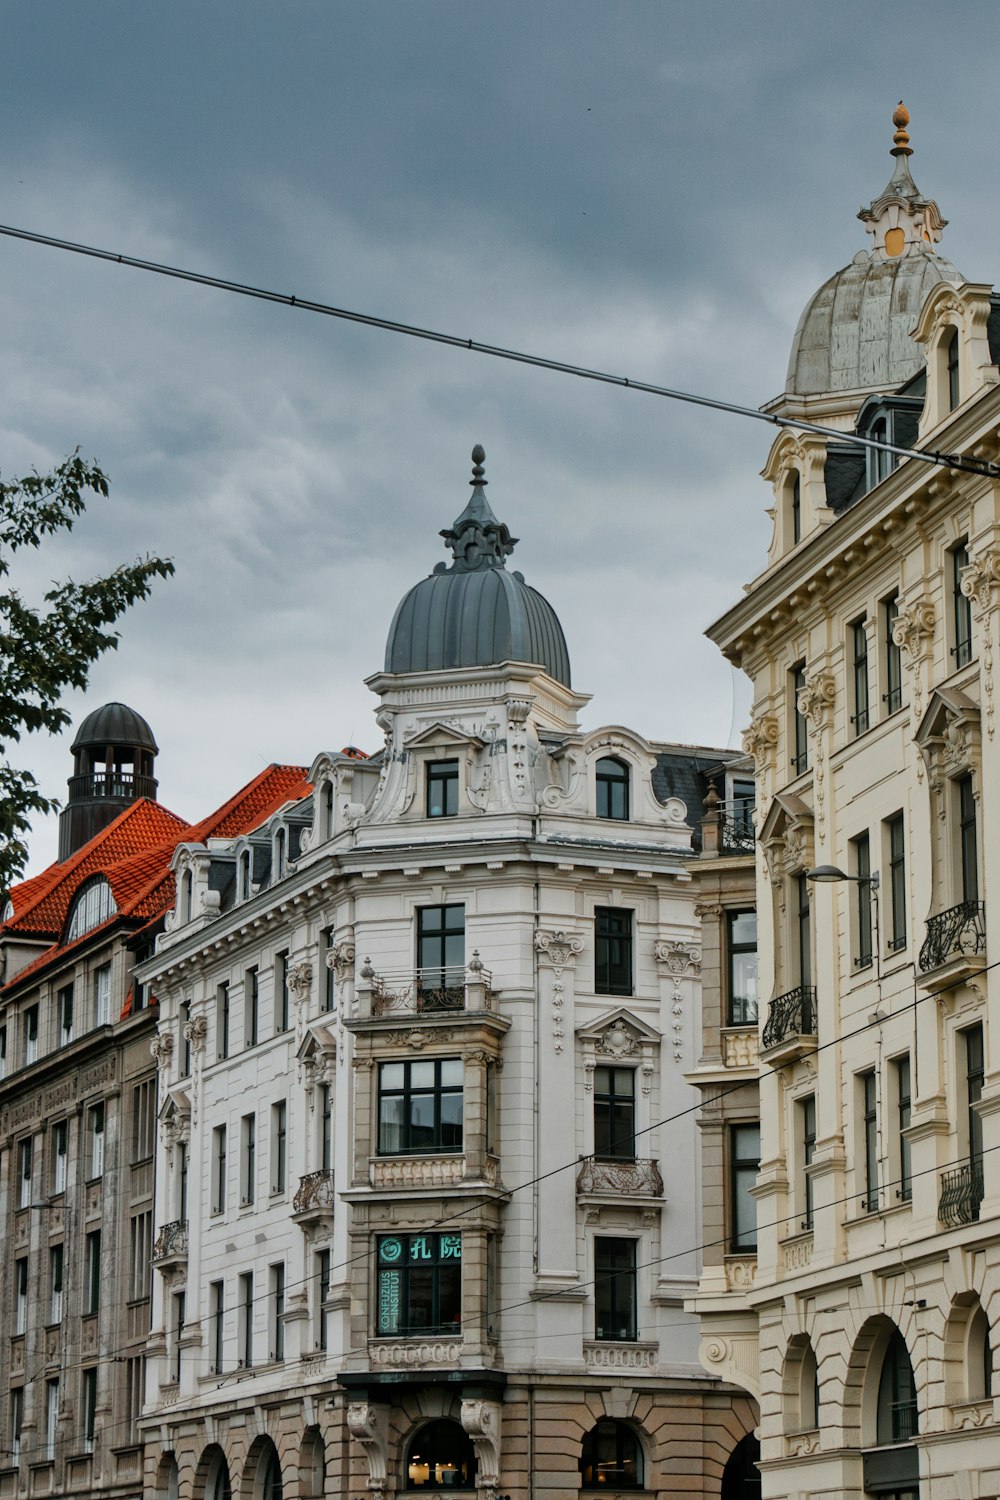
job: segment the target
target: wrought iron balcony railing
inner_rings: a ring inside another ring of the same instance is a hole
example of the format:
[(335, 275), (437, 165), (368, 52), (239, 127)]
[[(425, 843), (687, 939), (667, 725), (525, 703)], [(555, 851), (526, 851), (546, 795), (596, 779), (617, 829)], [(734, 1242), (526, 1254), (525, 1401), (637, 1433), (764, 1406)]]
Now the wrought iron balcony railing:
[(300, 1178), (299, 1186), (293, 1198), (293, 1214), (301, 1214), (332, 1210), (334, 1206), (334, 1175), (332, 1169), (321, 1169), (305, 1175)]
[(484, 968), (476, 949), (467, 965), (424, 967), (413, 971), (376, 973), (367, 958), (359, 973), (362, 981), (370, 987), (373, 1015), (380, 1016), (400, 1012), (430, 1013), (463, 1011), (490, 1007), (493, 993), (491, 973)]
[(952, 1227), (977, 1221), (984, 1193), (983, 1169), (981, 1160), (973, 1160), (959, 1168), (943, 1172), (941, 1178), (941, 1194), (938, 1206), (938, 1219), (943, 1223)]
[(158, 783), (153, 777), (118, 771), (110, 773), (86, 773), (69, 778), (69, 801), (91, 798), (111, 798), (131, 800), (143, 797), (155, 800)]
[(577, 1190), (582, 1193), (611, 1193), (626, 1196), (663, 1197), (663, 1183), (656, 1159), (590, 1158), (583, 1163), (577, 1181)]
[(718, 811), (720, 820), (720, 843), (722, 851), (727, 854), (744, 853), (754, 853), (756, 845), (756, 837), (753, 820), (754, 803), (744, 798), (720, 803)]
[(178, 1220), (166, 1223), (161, 1228), (152, 1249), (151, 1259), (155, 1263), (171, 1258), (186, 1256), (188, 1251), (188, 1220)]
[(930, 972), (956, 957), (985, 954), (986, 940), (984, 903), (979, 901), (964, 901), (929, 918), (926, 924), (926, 936), (919, 955), (919, 967), (922, 973)]
[(801, 985), (771, 1001), (762, 1039), (763, 1047), (767, 1049), (797, 1036), (814, 1036), (816, 1031), (816, 990), (814, 986)]

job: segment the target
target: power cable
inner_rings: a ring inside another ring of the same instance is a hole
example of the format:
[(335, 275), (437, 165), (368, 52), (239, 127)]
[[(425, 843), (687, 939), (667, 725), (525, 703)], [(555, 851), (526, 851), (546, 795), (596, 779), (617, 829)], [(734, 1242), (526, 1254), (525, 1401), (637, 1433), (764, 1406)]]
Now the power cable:
[(0, 225), (0, 235), (240, 295), (509, 361), (748, 418), (781, 428), (811, 433), (932, 465), (992, 478), (1000, 477), (1000, 464), (970, 456), (915, 449), (791, 417), (787, 417), (688, 392), (434, 330), (222, 278), (10, 226)]

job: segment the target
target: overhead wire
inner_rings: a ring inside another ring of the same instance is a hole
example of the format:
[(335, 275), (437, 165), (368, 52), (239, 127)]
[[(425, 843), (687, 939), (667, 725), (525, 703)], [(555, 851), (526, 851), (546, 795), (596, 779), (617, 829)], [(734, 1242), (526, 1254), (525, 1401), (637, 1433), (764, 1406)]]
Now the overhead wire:
[(7, 225), (0, 225), (0, 235), (239, 295), (508, 361), (763, 422), (778, 428), (806, 432), (927, 464), (993, 478), (1000, 477), (1000, 463), (960, 454), (914, 448), (804, 420), (686, 391), (436, 330), (216, 276)]

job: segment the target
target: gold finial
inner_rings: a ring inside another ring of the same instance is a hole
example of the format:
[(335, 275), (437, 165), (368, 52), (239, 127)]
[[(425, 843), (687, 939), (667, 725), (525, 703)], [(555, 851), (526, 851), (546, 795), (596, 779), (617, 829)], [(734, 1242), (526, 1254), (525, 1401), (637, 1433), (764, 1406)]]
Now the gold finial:
[(906, 128), (910, 121), (910, 115), (902, 100), (901, 100), (893, 113), (892, 120), (896, 129), (893, 137), (894, 146), (889, 154), (896, 156), (912, 154), (912, 149), (909, 145), (910, 138)]

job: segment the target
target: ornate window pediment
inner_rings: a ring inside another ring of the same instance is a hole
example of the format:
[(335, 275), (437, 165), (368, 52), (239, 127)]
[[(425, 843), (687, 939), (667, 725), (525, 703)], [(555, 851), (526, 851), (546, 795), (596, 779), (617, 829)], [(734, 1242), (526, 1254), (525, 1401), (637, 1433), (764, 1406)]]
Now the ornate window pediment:
[(970, 773), (978, 777), (981, 752), (981, 717), (979, 705), (958, 689), (945, 687), (934, 690), (914, 737), (927, 767), (930, 784), (936, 790), (947, 780)]
[(781, 792), (775, 794), (759, 835), (759, 841), (763, 848), (772, 880), (776, 880), (782, 876), (808, 870), (814, 863), (814, 813), (802, 799), (791, 793)]
[(662, 1040), (661, 1034), (644, 1022), (626, 1007), (620, 1007), (605, 1013), (597, 1019), (576, 1029), (576, 1035), (588, 1050), (605, 1057), (616, 1058), (638, 1058), (644, 1046), (659, 1046)]
[(475, 749), (482, 749), (487, 743), (482, 737), (471, 731), (438, 720), (420, 729), (406, 739), (405, 744), (406, 751), (417, 751), (457, 750), (463, 747)]

